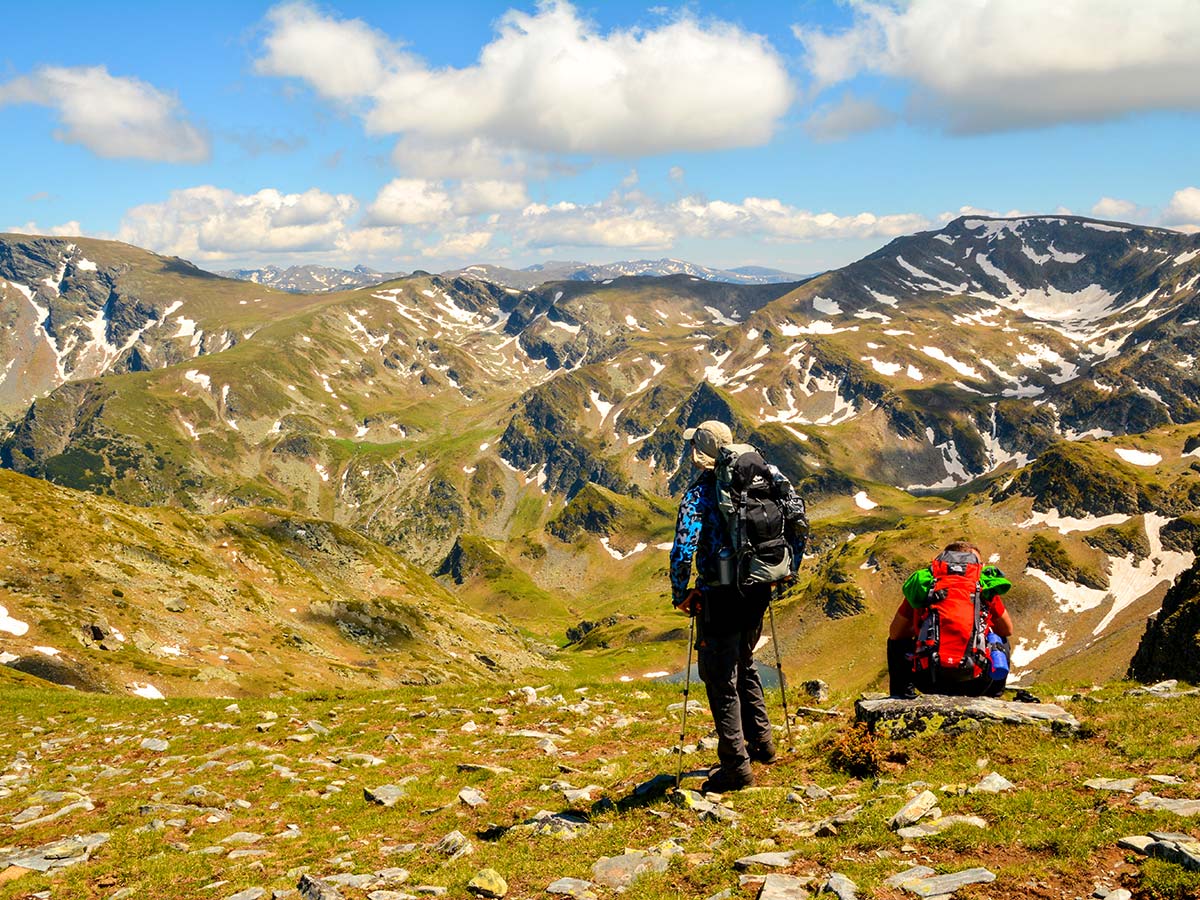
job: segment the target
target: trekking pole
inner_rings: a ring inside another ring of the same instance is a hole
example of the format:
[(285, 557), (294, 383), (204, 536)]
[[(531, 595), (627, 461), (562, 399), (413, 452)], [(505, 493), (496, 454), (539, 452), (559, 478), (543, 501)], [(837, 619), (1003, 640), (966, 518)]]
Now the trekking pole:
[(682, 718), (678, 752), (679, 758), (675, 785), (677, 790), (681, 784), (683, 765), (684, 745), (688, 708), (690, 704), (689, 694), (690, 690), (690, 674), (692, 662), (692, 652), (694, 643), (695, 623), (695, 615), (690, 616), (687, 665), (685, 672), (685, 682)]
[(794, 747), (794, 743), (787, 704), (785, 682), (773, 611), (773, 603), (776, 598), (776, 589), (773, 585), (768, 605), (773, 645), (777, 666), (777, 671), (781, 695), (786, 733), (789, 747)]

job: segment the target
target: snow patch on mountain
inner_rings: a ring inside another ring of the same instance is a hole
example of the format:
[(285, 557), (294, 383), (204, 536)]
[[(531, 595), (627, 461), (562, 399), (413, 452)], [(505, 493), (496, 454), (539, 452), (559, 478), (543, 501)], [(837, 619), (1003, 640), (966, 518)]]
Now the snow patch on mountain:
[(1012, 651), (1011, 658), (1011, 665), (1014, 670), (1019, 667), (1023, 667), (1044, 654), (1063, 645), (1066, 636), (1065, 632), (1048, 631), (1046, 622), (1038, 622), (1037, 633), (1044, 636), (1037, 644), (1033, 644), (1026, 638), (1020, 638)]
[(856, 506), (861, 510), (868, 511), (878, 507), (880, 505), (869, 498), (865, 490), (857, 492), (854, 496), (854, 501)]
[(949, 366), (961, 375), (981, 381), (985, 380), (984, 376), (975, 368), (958, 360), (937, 346), (924, 346), (920, 349), (924, 354)]
[(1162, 462), (1162, 456), (1157, 453), (1137, 450), (1130, 448), (1124, 448), (1118, 447), (1113, 450), (1121, 459), (1131, 464), (1143, 467), (1151, 467), (1157, 465)]
[(1117, 513), (1104, 516), (1089, 515), (1082, 517), (1062, 516), (1057, 509), (1053, 508), (1045, 512), (1034, 510), (1029, 518), (1017, 525), (1018, 528), (1027, 528), (1044, 525), (1054, 528), (1064, 535), (1075, 531), (1088, 532), (1107, 526), (1121, 525), (1130, 519), (1130, 515)]

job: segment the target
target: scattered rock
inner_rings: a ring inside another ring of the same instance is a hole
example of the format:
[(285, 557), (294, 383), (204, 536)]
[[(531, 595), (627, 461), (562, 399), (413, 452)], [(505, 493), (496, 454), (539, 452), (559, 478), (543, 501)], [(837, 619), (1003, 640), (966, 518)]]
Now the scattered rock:
[(746, 871), (754, 867), (785, 868), (790, 867), (792, 858), (797, 851), (787, 851), (785, 852), (767, 852), (740, 858), (734, 862), (734, 867), (739, 871)]
[(265, 896), (267, 892), (264, 888), (258, 887), (251, 887), (227, 897), (226, 900), (259, 900)]
[(833, 893), (841, 900), (857, 900), (857, 884), (843, 874), (835, 872), (831, 874), (821, 887), (817, 893)]
[(144, 738), (140, 745), (141, 749), (157, 752), (165, 752), (169, 746), (169, 741), (158, 738)]
[(815, 800), (823, 800), (832, 798), (832, 793), (825, 788), (815, 785), (806, 785), (802, 790), (805, 797)]
[(558, 837), (564, 839), (573, 839), (586, 832), (592, 830), (594, 826), (585, 818), (577, 813), (567, 812), (554, 813), (546, 810), (541, 810), (534, 816), (520, 825), (514, 826), (514, 830), (528, 830), (534, 834)]
[(263, 840), (263, 835), (251, 832), (236, 832), (221, 840), (220, 843), (225, 844), (238, 844), (247, 845), (256, 843)]
[(0, 851), (0, 871), (13, 867), (41, 872), (67, 867), (87, 860), (95, 849), (108, 841), (110, 836), (107, 832), (82, 836), (76, 836), (57, 841), (29, 850)]
[(904, 889), (908, 883), (913, 882), (922, 881), (936, 874), (935, 870), (929, 867), (922, 865), (916, 865), (887, 879), (885, 883), (890, 887)]
[(593, 865), (593, 878), (599, 883), (614, 888), (626, 888), (644, 874), (652, 872), (665, 872), (669, 864), (666, 858), (635, 850), (613, 857), (603, 857)]
[(915, 824), (937, 806), (938, 801), (936, 796), (931, 791), (925, 790), (912, 799), (893, 816), (889, 823), (890, 827), (895, 830)]
[(1177, 864), (1189, 871), (1200, 871), (1200, 842), (1190, 838), (1185, 841), (1163, 840), (1157, 840), (1147, 848), (1147, 855)]
[(953, 894), (957, 890), (970, 884), (989, 883), (995, 880), (995, 874), (984, 868), (972, 868), (955, 873), (908, 878), (897, 886), (923, 898), (930, 898)]
[(405, 791), (402, 786), (391, 784), (387, 784), (374, 788), (364, 788), (363, 793), (365, 801), (388, 807), (392, 807), (405, 796)]
[(342, 894), (335, 886), (324, 880), (305, 874), (300, 877), (297, 887), (303, 900), (343, 900)]
[(808, 900), (810, 895), (808, 890), (809, 880), (789, 875), (770, 873), (765, 876), (757, 900)]
[(828, 702), (830, 695), (829, 686), (823, 681), (818, 679), (804, 681), (801, 686), (802, 688), (809, 697), (819, 703), (823, 703)]
[(572, 897), (576, 900), (597, 900), (597, 894), (591, 890), (594, 886), (592, 882), (576, 878), (564, 877), (553, 882), (546, 889), (547, 893)]
[(1081, 728), (1078, 720), (1059, 705), (1046, 703), (1026, 704), (995, 699), (923, 695), (913, 700), (890, 698), (864, 698), (857, 701), (855, 707), (857, 720), (868, 724), (872, 730), (881, 732), (893, 738), (900, 738), (970, 720), (1016, 725), (1033, 725), (1074, 734)]
[(434, 847), (435, 852), (442, 854), (454, 860), (473, 853), (473, 846), (466, 836), (457, 830), (451, 832), (441, 839)]
[(1118, 840), (1117, 846), (1122, 849), (1132, 850), (1143, 855), (1147, 853), (1147, 848), (1156, 841), (1153, 837), (1145, 836), (1127, 836)]
[(992, 772), (984, 778), (976, 785), (970, 789), (970, 793), (998, 793), (1014, 789), (1015, 785), (996, 772)]
[(475, 808), (486, 804), (486, 800), (482, 793), (475, 788), (465, 787), (458, 792), (457, 798), (460, 802), (472, 808)]
[(495, 869), (485, 868), (476, 873), (467, 884), (468, 890), (480, 896), (490, 898), (502, 898), (507, 894), (508, 886), (506, 881)]
[(512, 770), (505, 767), (480, 764), (466, 763), (461, 763), (457, 766), (457, 770), (464, 773), (485, 772), (492, 775), (512, 774)]
[(1167, 811), (1183, 816), (1192, 816), (1200, 814), (1200, 800), (1192, 799), (1185, 800), (1159, 797), (1149, 792), (1143, 792), (1134, 798), (1132, 803), (1142, 809), (1153, 811)]
[(707, 799), (694, 791), (682, 789), (671, 795), (676, 804), (695, 811), (703, 819), (731, 824), (737, 821), (739, 817), (731, 807)]
[(938, 818), (932, 821), (920, 822), (914, 825), (898, 829), (897, 835), (906, 840), (917, 839), (941, 833), (957, 825), (967, 825), (979, 828), (987, 828), (987, 821), (977, 816), (950, 815)]
[(1093, 778), (1084, 782), (1085, 787), (1097, 790), (1131, 793), (1135, 790), (1138, 780), (1137, 778), (1118, 779), (1100, 778)]

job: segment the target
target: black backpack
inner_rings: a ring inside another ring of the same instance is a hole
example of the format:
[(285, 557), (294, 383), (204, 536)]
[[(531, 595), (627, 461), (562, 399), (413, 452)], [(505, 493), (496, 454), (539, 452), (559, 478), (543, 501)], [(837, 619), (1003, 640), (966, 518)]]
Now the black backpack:
[(732, 443), (719, 450), (715, 471), (719, 509), (728, 531), (734, 555), (734, 576), (732, 581), (739, 589), (756, 584), (770, 585), (786, 581), (794, 576), (801, 562), (793, 552), (793, 544), (802, 547), (808, 528), (804, 502), (778, 468), (767, 463), (754, 446)]

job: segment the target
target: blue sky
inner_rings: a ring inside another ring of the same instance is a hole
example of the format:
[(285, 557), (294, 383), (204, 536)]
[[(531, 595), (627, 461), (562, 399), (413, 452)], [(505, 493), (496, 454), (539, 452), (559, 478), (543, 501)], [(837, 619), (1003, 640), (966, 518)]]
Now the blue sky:
[(1069, 212), (1193, 230), (1200, 221), (1200, 6), (1191, 0), (1061, 0), (1053, 5), (1023, 0), (645, 4), (448, 3), (209, 3), (202, 5), (29, 4), (6, 9), (7, 41), (0, 57), (0, 164), (7, 180), (0, 198), (0, 229), (115, 237), (215, 268), (311, 262), (436, 270), (483, 260), (518, 266), (553, 258), (598, 261), (670, 255), (722, 267), (757, 263), (804, 273), (843, 264), (905, 232), (935, 227), (964, 210), (1009, 213)]

